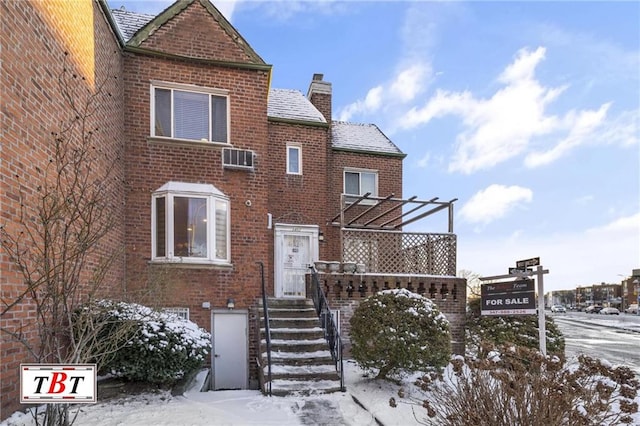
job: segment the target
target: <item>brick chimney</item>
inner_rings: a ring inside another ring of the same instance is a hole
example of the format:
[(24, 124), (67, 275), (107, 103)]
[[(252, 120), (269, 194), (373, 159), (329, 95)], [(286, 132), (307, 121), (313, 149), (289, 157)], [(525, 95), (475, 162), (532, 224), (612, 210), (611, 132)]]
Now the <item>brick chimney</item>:
[(331, 124), (332, 116), (332, 87), (330, 82), (323, 81), (323, 74), (314, 74), (308, 90), (307, 96), (310, 101), (323, 115), (329, 124)]

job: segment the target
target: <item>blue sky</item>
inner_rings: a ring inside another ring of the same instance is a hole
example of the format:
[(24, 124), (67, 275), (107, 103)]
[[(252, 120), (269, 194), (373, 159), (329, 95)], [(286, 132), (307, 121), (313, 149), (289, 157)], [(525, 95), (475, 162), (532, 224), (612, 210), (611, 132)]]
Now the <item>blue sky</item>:
[[(273, 65), (272, 87), (306, 91), (313, 73), (321, 73), (333, 86), (333, 119), (375, 124), (408, 155), (404, 162), (404, 197), (415, 195), (420, 199), (459, 199), (455, 204), (454, 232), (458, 235), (458, 267), (485, 276), (504, 274), (518, 260), (537, 256), (550, 272), (545, 278), (545, 292), (604, 282), (617, 283), (640, 265), (640, 2), (544, 1), (540, 2), (312, 1), (237, 1), (213, 2), (266, 62)], [(138, 12), (157, 14), (173, 2), (108, 0), (110, 5)], [(446, 213), (411, 226), (413, 231), (446, 232)]]

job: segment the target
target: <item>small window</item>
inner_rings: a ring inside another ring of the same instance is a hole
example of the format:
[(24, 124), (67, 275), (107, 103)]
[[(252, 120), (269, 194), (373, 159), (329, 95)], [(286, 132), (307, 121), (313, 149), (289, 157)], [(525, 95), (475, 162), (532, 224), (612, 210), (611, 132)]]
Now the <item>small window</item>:
[(159, 137), (221, 143), (228, 144), (228, 98), (226, 91), (166, 83), (166, 87), (159, 87), (152, 85), (152, 117), (151, 136)]
[(287, 145), (287, 174), (302, 174), (301, 150), (301, 146), (297, 146)]
[(182, 319), (189, 320), (189, 308), (183, 307), (172, 307), (168, 308), (164, 308), (163, 311), (169, 314), (172, 314), (177, 316)]
[(344, 174), (344, 193), (348, 195), (361, 196), (369, 192), (371, 196), (378, 197), (377, 183), (378, 174), (376, 171), (345, 169)]
[(230, 239), (229, 212), (229, 199), (212, 185), (169, 182), (153, 194), (152, 213), (152, 256), (154, 260), (161, 260), (200, 263), (229, 263), (229, 243)]

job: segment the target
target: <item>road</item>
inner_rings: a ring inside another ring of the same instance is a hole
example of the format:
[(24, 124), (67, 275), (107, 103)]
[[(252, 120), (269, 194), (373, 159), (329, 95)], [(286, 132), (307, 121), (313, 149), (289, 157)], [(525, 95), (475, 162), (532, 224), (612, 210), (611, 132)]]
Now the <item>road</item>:
[(584, 354), (596, 358), (604, 359), (615, 365), (626, 365), (640, 375), (640, 333), (612, 327), (616, 326), (628, 326), (640, 331), (640, 317), (628, 315), (615, 316), (570, 312), (566, 314), (550, 314), (564, 336), (566, 347), (565, 352), (568, 357)]

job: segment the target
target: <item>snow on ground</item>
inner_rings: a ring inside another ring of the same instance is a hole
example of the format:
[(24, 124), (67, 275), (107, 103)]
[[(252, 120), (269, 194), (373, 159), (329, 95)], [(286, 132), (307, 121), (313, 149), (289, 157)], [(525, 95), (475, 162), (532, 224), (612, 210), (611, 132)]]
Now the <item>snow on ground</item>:
[[(311, 396), (267, 397), (254, 390), (199, 392), (197, 383), (182, 396), (171, 396), (170, 392), (150, 393), (127, 396), (97, 404), (80, 406), (80, 411), (76, 425), (126, 426), (221, 425), (274, 425), (283, 426), (306, 425), (320, 425), (375, 426), (379, 423), (386, 426), (402, 426), (419, 424), (419, 420), (425, 418), (425, 412), (421, 407), (408, 404), (397, 396), (400, 385), (374, 379), (368, 376), (352, 361), (344, 361), (346, 392)], [(612, 327), (640, 330), (640, 326), (622, 317), (617, 320), (594, 317), (585, 320)], [(35, 424), (31, 416), (23, 413), (14, 413), (10, 418), (2, 422), (0, 426), (31, 426)], [(397, 408), (390, 407), (389, 400), (394, 396), (398, 403)], [(635, 413), (634, 424), (640, 425), (640, 413)], [(414, 380), (409, 377), (404, 380), (405, 387)], [(202, 373), (198, 379), (201, 383), (204, 379)], [(640, 395), (635, 399), (640, 405)]]
[[(132, 426), (215, 425), (275, 425), (282, 426), (317, 425), (376, 426), (380, 424), (387, 426), (418, 425), (420, 419), (426, 418), (426, 412), (421, 407), (410, 405), (397, 397), (399, 386), (390, 382), (375, 380), (367, 375), (352, 361), (345, 361), (345, 381), (348, 392), (304, 397), (293, 396), (285, 397), (268, 397), (254, 390), (199, 392), (197, 383), (182, 396), (173, 396), (168, 392), (139, 394), (123, 397), (102, 403), (81, 406), (76, 425)], [(31, 426), (35, 424), (31, 416), (23, 413), (15, 413), (10, 418), (2, 422), (0, 426)], [(389, 399), (394, 396), (398, 403), (397, 408), (390, 407)], [(635, 424), (640, 424), (640, 414), (635, 414)], [(405, 385), (412, 382), (414, 378), (409, 377), (404, 380)], [(201, 383), (204, 378), (202, 373), (198, 379)], [(640, 396), (635, 400), (640, 403)]]
[[(397, 395), (398, 386), (387, 382), (379, 382), (363, 376), (363, 372), (353, 362), (345, 361), (345, 381), (349, 392), (303, 397), (267, 397), (254, 390), (197, 392), (197, 385), (182, 396), (173, 396), (168, 392), (148, 393), (123, 397), (102, 403), (79, 406), (80, 412), (76, 425), (118, 425), (137, 426), (156, 425), (160, 426), (187, 425), (326, 425), (376, 426), (375, 414), (384, 425), (406, 425), (417, 424), (409, 406), (389, 407), (389, 398)], [(35, 424), (31, 416), (23, 413), (15, 413), (0, 426), (30, 426)], [(364, 409), (353, 399), (353, 395), (372, 412)]]

